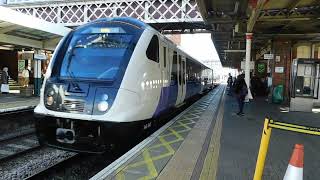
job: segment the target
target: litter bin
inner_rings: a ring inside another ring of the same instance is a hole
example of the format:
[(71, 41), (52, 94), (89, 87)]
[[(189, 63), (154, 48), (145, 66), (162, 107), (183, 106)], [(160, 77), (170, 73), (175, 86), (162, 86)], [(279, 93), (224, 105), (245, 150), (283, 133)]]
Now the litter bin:
[(272, 98), (272, 102), (275, 103), (282, 103), (283, 99), (283, 87), (284, 89), (283, 85), (277, 85), (273, 90)]

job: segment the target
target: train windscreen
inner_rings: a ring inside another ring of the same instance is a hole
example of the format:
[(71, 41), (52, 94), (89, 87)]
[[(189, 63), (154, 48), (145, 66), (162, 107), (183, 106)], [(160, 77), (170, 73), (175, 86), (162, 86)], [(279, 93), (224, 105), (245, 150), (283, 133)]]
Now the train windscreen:
[(128, 55), (131, 56), (135, 46), (135, 42), (132, 42), (134, 35), (126, 32), (123, 28), (119, 27), (91, 27), (82, 31), (74, 33), (71, 39), (66, 52), (64, 56), (60, 71), (60, 77), (65, 77), (90, 79), (113, 80), (116, 76), (118, 72), (121, 68), (121, 64), (128, 59)]

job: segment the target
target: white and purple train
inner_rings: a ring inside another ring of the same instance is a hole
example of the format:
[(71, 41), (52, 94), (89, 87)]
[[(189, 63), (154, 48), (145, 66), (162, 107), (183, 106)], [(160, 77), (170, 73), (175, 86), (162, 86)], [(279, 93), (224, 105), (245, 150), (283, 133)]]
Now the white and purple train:
[(164, 36), (148, 25), (135, 19), (129, 18), (111, 18), (109, 19), (100, 19), (81, 26), (72, 31), (61, 40), (55, 51), (45, 76), (41, 92), (40, 103), (35, 109), (37, 135), (41, 143), (60, 148), (83, 152), (103, 152), (120, 141), (150, 128), (156, 122), (158, 118), (166, 113), (171, 109), (181, 105), (190, 98), (213, 87), (212, 70), (189, 56)]

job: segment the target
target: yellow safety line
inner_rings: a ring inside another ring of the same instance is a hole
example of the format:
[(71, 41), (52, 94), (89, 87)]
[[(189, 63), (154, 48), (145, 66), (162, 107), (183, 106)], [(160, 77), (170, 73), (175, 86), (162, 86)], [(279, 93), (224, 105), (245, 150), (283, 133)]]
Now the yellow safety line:
[[(166, 137), (171, 135), (175, 135), (171, 132), (163, 135), (158, 136), (160, 137)], [(189, 129), (186, 129), (178, 131), (180, 133), (186, 132), (191, 130)]]
[(280, 129), (291, 131), (296, 132), (308, 134), (315, 135), (320, 135), (320, 132), (316, 131), (309, 130), (303, 129), (298, 129), (296, 128), (283, 126), (274, 124), (269, 124), (269, 127)]
[[(152, 179), (158, 176), (158, 173), (153, 162), (157, 160), (162, 159), (166, 157), (171, 156), (175, 153), (175, 151), (171, 146), (171, 144), (184, 140), (184, 136), (183, 138), (179, 133), (191, 131), (189, 130), (193, 129), (187, 125), (197, 123), (193, 120), (200, 117), (200, 115), (196, 115), (200, 114), (204, 111), (203, 110), (199, 110), (193, 109), (193, 111), (198, 111), (197, 114), (195, 113), (191, 113), (188, 115), (192, 117), (187, 117), (187, 114), (181, 118), (185, 118), (180, 120), (182, 121), (176, 121), (181, 125), (176, 125), (168, 128), (168, 130), (172, 132), (164, 135), (160, 135), (158, 138), (161, 143), (144, 149), (143, 153), (142, 151), (143, 160), (132, 164), (126, 165), (128, 166), (123, 169), (119, 170), (119, 171), (116, 176), (116, 180), (124, 180), (125, 178), (123, 171), (127, 170), (131, 168), (137, 167), (142, 165), (146, 165), (150, 174), (146, 176), (140, 178), (138, 179), (143, 180)], [(163, 146), (169, 151), (165, 153), (155, 157), (151, 157), (149, 150), (150, 150), (155, 148)], [(170, 135), (174, 135), (178, 138), (172, 141), (167, 141), (163, 138)], [(186, 128), (186, 129), (178, 131), (174, 130), (175, 127), (182, 127)], [(186, 123), (180, 122), (183, 121), (185, 120), (190, 121)]]
[(116, 174), (116, 180), (125, 180), (125, 177), (123, 172), (122, 169)]
[(179, 124), (189, 130), (191, 130), (191, 128), (185, 124), (179, 121), (178, 122)]
[[(179, 125), (171, 126), (171, 128), (184, 127), (187, 125), (191, 124), (195, 124), (195, 122), (190, 122), (184, 123), (180, 121), (178, 121), (176, 122), (180, 124)], [(188, 126), (185, 128), (190, 129), (190, 127)]]
[[(186, 118), (182, 120), (193, 120), (197, 118), (198, 117), (183, 117)], [(200, 116), (199, 115), (199, 117), (200, 117)]]
[[(168, 151), (168, 152), (158, 156), (150, 158), (150, 159), (137, 162), (133, 164), (129, 164), (126, 169), (130, 167), (131, 168), (139, 166), (146, 164), (146, 162), (151, 161), (155, 161), (163, 158), (169, 156), (173, 155), (175, 151), (174, 150), (169, 144), (168, 142), (163, 139), (164, 138), (159, 137), (160, 142), (162, 142), (162, 145), (166, 147)], [(150, 149), (145, 149), (145, 151), (146, 151)]]
[(184, 139), (179, 133), (170, 127), (171, 128), (167, 128), (179, 139)]
[[(148, 148), (149, 150), (157, 148), (163, 146), (163, 144), (158, 144), (153, 146), (152, 146)], [(176, 139), (172, 141), (169, 141), (168, 144), (170, 145), (177, 142), (184, 140), (182, 139)], [(163, 138), (162, 136), (161, 138)]]
[(148, 150), (145, 150), (143, 153), (143, 157), (146, 161), (146, 163), (148, 170), (150, 174), (147, 176), (145, 176), (138, 179), (140, 180), (147, 180), (152, 179), (158, 176), (158, 173), (154, 165)]

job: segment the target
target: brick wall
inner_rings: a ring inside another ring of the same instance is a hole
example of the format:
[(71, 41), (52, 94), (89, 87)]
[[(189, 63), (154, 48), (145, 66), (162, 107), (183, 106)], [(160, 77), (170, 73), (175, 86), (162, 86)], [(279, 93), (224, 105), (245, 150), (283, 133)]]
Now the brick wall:
[[(273, 86), (282, 85), (284, 86), (284, 95), (285, 99), (288, 99), (289, 95), (290, 82), (291, 64), (292, 60), (291, 53), (291, 43), (290, 41), (280, 40), (276, 40), (273, 44), (273, 52), (275, 59), (274, 59), (271, 67), (273, 82)], [(281, 73), (276, 73), (275, 70), (276, 67), (283, 67), (285, 72)], [(276, 56), (280, 56), (280, 61), (276, 63)]]
[(166, 37), (170, 39), (172, 41), (177, 45), (181, 45), (181, 34), (175, 34), (171, 35), (166, 35)]

